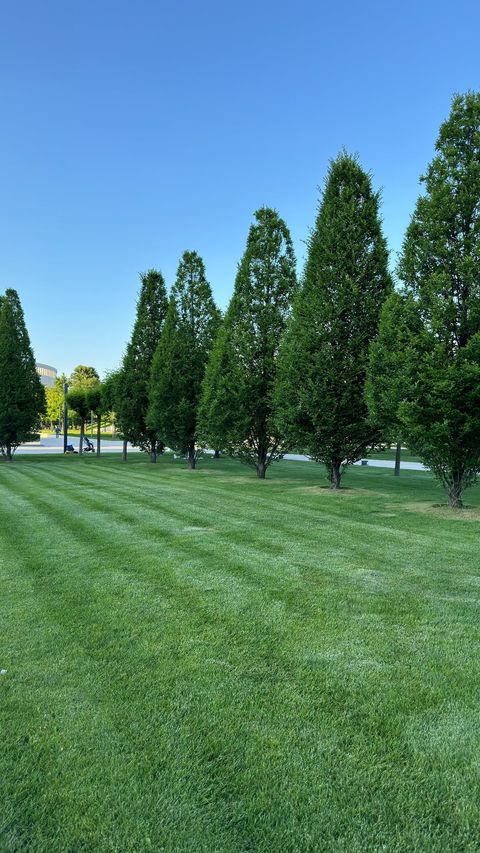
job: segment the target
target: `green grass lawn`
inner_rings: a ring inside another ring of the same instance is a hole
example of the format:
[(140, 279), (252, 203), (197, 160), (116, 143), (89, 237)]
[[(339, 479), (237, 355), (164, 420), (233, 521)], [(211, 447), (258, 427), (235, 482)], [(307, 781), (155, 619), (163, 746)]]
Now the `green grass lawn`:
[(118, 458), (24, 457), (0, 466), (0, 667), (8, 671), (0, 677), (0, 851), (176, 851), (196, 853), (274, 853), (394, 851), (478, 851), (480, 786), (479, 489), (466, 494), (471, 508), (462, 514), (432, 506), (445, 500), (429, 474), (357, 468), (349, 472), (340, 495), (323, 489), (322, 469), (310, 463), (279, 463), (265, 482), (230, 460), (204, 460), (195, 473), (168, 457), (151, 466), (141, 454), (122, 464)]
[[(390, 450), (386, 449), (384, 450), (371, 452), (367, 454), (367, 458), (395, 461), (395, 448), (391, 448)], [(404, 448), (401, 453), (401, 462), (419, 462), (422, 460), (417, 456), (413, 455), (408, 449)]]

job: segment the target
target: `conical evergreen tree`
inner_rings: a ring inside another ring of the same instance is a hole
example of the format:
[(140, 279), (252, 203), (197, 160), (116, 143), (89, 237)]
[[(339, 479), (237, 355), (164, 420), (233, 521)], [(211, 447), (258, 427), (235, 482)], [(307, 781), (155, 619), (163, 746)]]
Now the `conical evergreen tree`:
[(173, 288), (166, 322), (152, 363), (148, 420), (149, 427), (171, 448), (187, 456), (190, 469), (195, 469), (197, 456), (197, 421), (199, 398), (206, 365), (222, 317), (214, 302), (210, 286), (206, 278), (204, 264), (197, 252), (187, 251), (182, 256)]
[(448, 491), (450, 504), (460, 508), (464, 489), (473, 483), (480, 468), (480, 144), (480, 92), (454, 97), (450, 116), (441, 126), (436, 146), (437, 152), (422, 180), (426, 193), (419, 198), (406, 235), (397, 272), (416, 311), (417, 328), (411, 332), (410, 344), (415, 356), (410, 361), (406, 391), (398, 409), (405, 437), (409, 445), (434, 472)]
[(214, 447), (224, 449), (245, 463), (255, 467), (259, 478), (264, 478), (269, 464), (282, 456), (284, 450), (281, 437), (274, 423), (273, 392), (276, 375), (279, 343), (289, 316), (296, 287), (295, 259), (289, 231), (285, 223), (273, 209), (263, 208), (255, 212), (255, 223), (251, 226), (244, 255), (238, 269), (233, 296), (210, 359), (204, 382), (200, 415), (202, 436)]
[(46, 408), (45, 392), (38, 375), (20, 301), (17, 292), (9, 288), (4, 296), (0, 297), (0, 447), (2, 454), (7, 460), (11, 461), (15, 450), (20, 443), (31, 440), (35, 431), (40, 428), (40, 419)]
[(117, 400), (118, 418), (124, 439), (150, 453), (151, 462), (156, 462), (158, 440), (158, 434), (146, 422), (149, 401), (148, 394), (152, 362), (166, 316), (168, 302), (164, 280), (160, 272), (152, 269), (141, 275), (141, 288), (133, 332), (124, 357), (116, 392)]
[(377, 333), (380, 309), (392, 287), (388, 266), (388, 255), (379, 215), (379, 194), (373, 191), (370, 177), (360, 166), (356, 159), (343, 152), (331, 163), (314, 230), (310, 237), (303, 285), (295, 303), (292, 322), (282, 348), (281, 363), (277, 393), (279, 423), (290, 441), (303, 448), (317, 461), (325, 464), (332, 488), (339, 488), (344, 467), (360, 458), (377, 436), (377, 430), (371, 423), (365, 399), (365, 384), (370, 342)]

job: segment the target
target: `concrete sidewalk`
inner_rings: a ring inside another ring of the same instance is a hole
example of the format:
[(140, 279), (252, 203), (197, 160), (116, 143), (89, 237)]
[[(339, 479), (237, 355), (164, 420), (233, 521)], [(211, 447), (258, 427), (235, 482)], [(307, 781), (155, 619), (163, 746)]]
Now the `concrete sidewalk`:
[[(395, 465), (394, 461), (390, 460), (384, 460), (372, 458), (369, 458), (353, 463), (357, 466), (376, 467), (394, 469)], [(401, 470), (430, 470), (421, 463), (416, 462), (401, 461)], [(296, 461), (312, 461), (309, 456), (301, 454), (286, 454), (283, 458), (287, 460)]]

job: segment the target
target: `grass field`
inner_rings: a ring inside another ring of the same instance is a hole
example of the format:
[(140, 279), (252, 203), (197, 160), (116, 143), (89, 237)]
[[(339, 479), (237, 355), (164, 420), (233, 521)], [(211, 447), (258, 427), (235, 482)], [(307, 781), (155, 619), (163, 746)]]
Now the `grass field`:
[(27, 457), (0, 466), (0, 668), (8, 671), (0, 677), (0, 851), (176, 851), (196, 853), (278, 853), (382, 851), (478, 851), (480, 847), (480, 657), (479, 618), (480, 564), (480, 489), (470, 490), (464, 514), (433, 506), (445, 498), (428, 473), (406, 472), (397, 480), (389, 470), (350, 470), (342, 494), (323, 489), (322, 470), (311, 463), (279, 463), (264, 483), (230, 460), (204, 460), (195, 473), (165, 457), (154, 467), (138, 455), (124, 465), (117, 458)]
[[(388, 450), (377, 451), (367, 454), (368, 458), (395, 461), (395, 448)], [(401, 458), (401, 462), (419, 462), (421, 461), (419, 457), (414, 455), (407, 449), (402, 449)]]

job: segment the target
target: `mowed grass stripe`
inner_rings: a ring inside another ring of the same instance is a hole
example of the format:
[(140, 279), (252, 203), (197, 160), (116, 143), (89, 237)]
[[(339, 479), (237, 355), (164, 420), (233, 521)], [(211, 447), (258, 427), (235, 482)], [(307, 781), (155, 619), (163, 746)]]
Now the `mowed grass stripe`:
[[(475, 799), (479, 792), (473, 756), (478, 755), (474, 710), (478, 695), (478, 659), (461, 647), (476, 651), (470, 605), (453, 639), (450, 626), (461, 616), (456, 601), (424, 601), (418, 586), (415, 616), (409, 619), (402, 583), (384, 589), (378, 577), (397, 560), (397, 540), (379, 553), (378, 539), (371, 541), (371, 575), (352, 588), (348, 565), (352, 537), (364, 535), (360, 509), (348, 506), (352, 517), (338, 530), (336, 520), (322, 518), (324, 530), (306, 524), (299, 542), (287, 506), (271, 497), (280, 517), (276, 535), (283, 543), (255, 541), (243, 559), (252, 578), (256, 567), (262, 582), (233, 577), (238, 541), (229, 546), (229, 513), (236, 507), (232, 527), (252, 523), (258, 483), (245, 483), (240, 506), (233, 492), (219, 514), (219, 495), (209, 494), (206, 476), (198, 493), (195, 479), (170, 467), (172, 513), (181, 513), (181, 519), (165, 515), (164, 526), (172, 527), (158, 552), (154, 509), (136, 504), (136, 491), (121, 490), (109, 501), (108, 485), (97, 484), (104, 499), (103, 515), (88, 487), (55, 491), (54, 480), (34, 474), (8, 492), (9, 536), (37, 585), (33, 594), (44, 602), (49, 622), (60, 623), (67, 639), (65, 657), (83, 654), (98, 685), (86, 693), (86, 706), (95, 717), (99, 700), (97, 753), (88, 751), (90, 774), (102, 805), (95, 826), (84, 789), (89, 781), (79, 753), (89, 743), (88, 728), (68, 723), (74, 689), (58, 700), (63, 712), (62, 723), (81, 745), (68, 758), (78, 769), (78, 789), (64, 804), (71, 819), (58, 821), (61, 832), (48, 847), (48, 830), (55, 818), (37, 830), (19, 797), (15, 810), (17, 832), (30, 832), (38, 849), (69, 849), (82, 842), (99, 849), (123, 849), (234, 850), (457, 849), (474, 849)], [(184, 490), (191, 482), (190, 513), (217, 517), (219, 551), (211, 551), (202, 538), (175, 534), (184, 525)], [(15, 518), (31, 521), (36, 511), (49, 520), (44, 550), (37, 548), (43, 525), (15, 533)], [(51, 562), (63, 549), (75, 551), (76, 564), (50, 572)], [(295, 566), (295, 553), (307, 545), (318, 561)], [(424, 533), (412, 547), (417, 560), (428, 555)], [(102, 741), (102, 725), (117, 733), (110, 753)], [(224, 576), (220, 595), (209, 579), (201, 586), (202, 575)], [(335, 533), (340, 557), (334, 573), (329, 565)], [(433, 564), (428, 560), (421, 571), (431, 593)], [(454, 573), (442, 564), (440, 568), (454, 592)], [(51, 720), (46, 721), (46, 735), (55, 742)], [(29, 798), (42, 800), (32, 781)], [(470, 583), (466, 574), (459, 585), (462, 595)], [(81, 691), (83, 668), (79, 668), (77, 690)], [(166, 590), (157, 588), (160, 573)], [(227, 584), (233, 583), (229, 606)], [(128, 472), (117, 474), (127, 484)], [(420, 746), (427, 737), (428, 753)]]
[[(131, 628), (135, 626), (135, 606), (126, 601), (125, 618), (124, 623), (118, 621), (119, 611), (117, 610), (115, 621), (116, 633), (116, 649), (106, 647), (104, 632), (95, 629), (101, 626), (107, 612), (106, 601), (102, 600), (99, 587), (77, 572), (69, 572), (64, 584), (65, 589), (56, 581), (53, 596), (49, 588), (49, 576), (45, 577), (45, 583), (36, 583), (36, 592), (46, 596), (45, 608), (55, 625), (62, 621), (67, 631), (73, 613), (79, 620), (83, 630), (94, 629), (83, 640), (82, 644), (69, 649), (75, 660), (86, 662), (107, 663), (104, 657), (107, 653), (108, 678), (106, 682), (101, 680), (102, 673), (99, 671), (98, 677), (93, 680), (90, 672), (88, 674), (91, 680), (90, 691), (83, 685), (82, 694), (87, 693), (86, 705), (94, 698), (93, 704), (98, 724), (99, 711), (105, 710), (104, 692), (114, 690), (109, 705), (111, 715), (118, 706), (123, 707), (121, 688), (125, 683), (126, 675), (128, 675), (129, 695), (133, 701), (138, 697), (143, 697), (140, 701), (144, 701), (144, 693), (142, 689), (142, 670), (138, 666), (141, 655), (135, 644), (135, 635)], [(158, 714), (148, 721), (147, 738), (152, 736), (152, 726), (155, 731), (155, 736), (161, 738), (161, 725), (169, 705), (165, 706)], [(180, 787), (170, 805), (171, 809), (180, 807), (185, 794), (184, 789), (185, 770), (182, 759), (179, 771)], [(152, 804), (145, 798), (141, 804), (145, 814), (140, 815), (129, 812), (129, 819), (134, 821), (135, 825), (149, 819)], [(38, 813), (46, 820), (44, 829), (48, 837), (56, 838), (56, 831), (50, 835), (52, 828), (48, 820), (51, 798), (47, 798), (45, 808)], [(99, 782), (102, 786), (106, 767), (100, 775), (97, 768), (98, 779), (89, 776), (87, 765), (84, 769), (88, 777), (84, 781), (88, 790), (98, 787)], [(69, 780), (50, 767), (50, 773), (55, 779), (53, 798), (58, 796), (58, 782), (66, 789)], [(219, 818), (215, 815), (201, 817), (209, 824), (208, 835), (212, 832)], [(31, 547), (28, 542), (24, 550), (17, 537), (16, 546), (17, 554), (24, 552), (27, 557)], [(141, 732), (135, 737), (135, 750), (137, 757), (141, 752)], [(89, 812), (90, 821), (96, 817), (95, 796), (91, 802)], [(198, 786), (199, 795), (202, 801), (202, 807), (205, 807), (204, 798), (204, 778)], [(172, 695), (173, 685), (171, 674), (167, 680), (167, 696)], [(127, 725), (136, 728), (135, 719), (127, 714), (125, 719)], [(81, 558), (78, 547), (79, 535), (73, 537), (77, 559)], [(126, 637), (122, 637), (123, 624), (129, 624), (130, 630)], [(146, 769), (150, 772), (151, 758), (146, 768), (140, 763), (140, 772), (144, 776)], [(97, 727), (91, 738), (102, 737), (101, 727)], [(123, 716), (115, 711), (116, 725), (123, 721)], [(123, 740), (131, 744), (130, 733), (128, 729)], [(169, 778), (169, 798), (173, 795), (172, 786), (173, 780)], [(197, 825), (199, 817), (193, 809), (192, 819)], [(15, 518), (18, 507), (13, 502), (12, 511)], [(81, 666), (78, 676), (85, 676), (84, 667)], [(98, 609), (93, 611), (91, 603), (92, 598)], [(189, 790), (190, 801), (194, 798), (194, 791)], [(82, 831), (88, 830), (88, 824), (82, 824)], [(185, 630), (185, 612), (181, 621)], [(178, 656), (178, 643), (175, 643), (175, 652)], [(115, 786), (110, 793), (117, 796)], [(88, 552), (91, 548), (91, 542), (85, 547)], [(72, 587), (70, 597), (66, 590)], [(195, 789), (191, 779), (189, 787)], [(62, 833), (63, 827), (58, 827), (58, 832)], [(158, 800), (158, 791), (153, 796)], [(79, 638), (79, 633), (75, 631), (75, 637)], [(193, 838), (193, 826), (190, 830)], [(112, 631), (112, 624), (107, 626)], [(191, 766), (190, 773), (194, 775)], [(224, 820), (229, 816), (224, 814)], [(221, 831), (218, 824), (217, 831)], [(143, 780), (145, 785), (148, 779)], [(157, 801), (156, 808), (160, 806)], [(111, 732), (112, 725), (108, 728)], [(121, 796), (125, 796), (124, 790)], [(134, 681), (132, 684), (132, 673)]]
[[(301, 558), (290, 549), (285, 554), (276, 544), (277, 534), (273, 531), (265, 532), (264, 526), (256, 524), (253, 516), (251, 525), (243, 525), (243, 531), (229, 527), (225, 539), (226, 553), (233, 552), (237, 555), (237, 568), (244, 577), (250, 565), (253, 569), (254, 583), (262, 583), (259, 566), (277, 579), (277, 586), (282, 584), (283, 576), (279, 572), (279, 563), (292, 567), (295, 573), (313, 565), (319, 556), (317, 547), (312, 554), (304, 546), (301, 550)], [(201, 531), (196, 546), (198, 561), (216, 550), (218, 542), (209, 543), (203, 549), (200, 543), (205, 542), (209, 535), (217, 535), (218, 525), (218, 512), (215, 507), (214, 517), (192, 519), (189, 514), (198, 510), (191, 505), (186, 510), (183, 500), (178, 506), (178, 497), (171, 489), (167, 495), (170, 504), (166, 505), (166, 495), (162, 496), (162, 504), (156, 504), (156, 510), (151, 510), (151, 504), (139, 496), (135, 497), (136, 506), (142, 505), (142, 524), (145, 531), (158, 541), (159, 536), (165, 539), (167, 529), (173, 529), (167, 519), (174, 518), (173, 532), (178, 520), (186, 526), (190, 520), (202, 525), (207, 525), (207, 529)], [(102, 513), (115, 511), (117, 518), (115, 524), (108, 522), (113, 533), (119, 520), (128, 523), (137, 521), (136, 510), (130, 508), (132, 496), (129, 489), (129, 510), (119, 506), (113, 499), (113, 494), (118, 492), (118, 486), (109, 490), (109, 509), (105, 510), (104, 502), (97, 499), (89, 492), (82, 491), (82, 501), (87, 504), (99, 514), (98, 523)], [(368, 567), (367, 559), (370, 545), (366, 542), (365, 556), (349, 561), (349, 569)], [(259, 550), (264, 557), (268, 554), (272, 557), (271, 561), (258, 561)], [(302, 537), (306, 540), (309, 534), (306, 530)], [(284, 532), (294, 534), (294, 529), (286, 531), (283, 525)], [(191, 542), (185, 545), (187, 552), (191, 547)], [(151, 523), (147, 525), (146, 518), (152, 518)], [(233, 513), (228, 512), (229, 524)], [(324, 537), (320, 528), (319, 539)], [(334, 532), (334, 540), (338, 537), (338, 532)], [(340, 560), (340, 570), (344, 561)], [(258, 527), (259, 534), (254, 533)], [(359, 537), (356, 530), (357, 543)], [(360, 550), (359, 543), (355, 547)], [(72, 505), (73, 518), (75, 513)]]
[[(215, 505), (210, 516), (205, 517), (208, 501), (208, 487), (192, 492), (196, 500), (192, 504), (192, 493), (188, 494), (190, 501), (184, 500), (186, 487), (182, 485), (178, 520), (208, 528), (199, 532), (199, 539), (208, 538), (214, 529), (217, 535), (219, 514), (226, 527), (226, 538), (230, 546), (236, 542), (241, 552), (242, 564), (247, 562), (244, 558), (251, 546), (276, 554), (278, 560), (282, 559), (281, 548), (275, 544), (280, 537), (282, 542), (295, 543), (297, 555), (297, 570), (303, 566), (314, 566), (316, 560), (325, 555), (332, 567), (367, 570), (373, 545), (377, 547), (379, 555), (386, 548), (390, 549), (390, 563), (392, 559), (392, 544), (397, 546), (393, 564), (389, 569), (408, 574), (406, 591), (415, 595), (418, 582), (424, 589), (430, 579), (437, 592), (440, 575), (447, 591), (450, 584), (457, 583), (456, 574), (458, 565), (465, 566), (465, 558), (473, 562), (472, 569), (476, 568), (467, 539), (476, 541), (478, 524), (463, 524), (462, 536), (458, 536), (458, 522), (452, 520), (450, 533), (442, 536), (442, 549), (449, 548), (450, 561), (444, 570), (439, 566), (437, 557), (441, 532), (437, 532), (437, 548), (418, 559), (418, 547), (430, 542), (432, 520), (428, 531), (416, 534), (409, 529), (393, 529), (376, 523), (374, 533), (371, 526), (350, 516), (333, 525), (335, 517), (325, 512), (321, 498), (306, 508), (298, 505), (294, 513), (279, 496), (270, 496), (269, 503), (264, 502), (263, 513), (257, 512), (258, 497), (245, 496), (243, 505), (235, 493), (231, 495), (213, 489), (220, 503), (220, 515)], [(178, 506), (179, 486), (161, 489), (160, 496), (161, 504), (155, 503), (157, 514), (175, 516), (174, 503)], [(109, 485), (109, 494), (131, 492), (131, 483)], [(151, 502), (137, 493), (134, 502), (148, 510)], [(425, 560), (438, 565), (435, 574), (430, 577), (425, 571)], [(295, 556), (290, 548), (284, 555), (283, 562), (295, 566)], [(326, 500), (330, 506), (337, 496), (328, 496)], [(354, 500), (367, 502), (369, 497), (363, 495)], [(350, 495), (347, 511), (354, 511)], [(254, 505), (250, 512), (243, 508), (245, 504)], [(278, 575), (277, 565), (272, 563), (272, 571)], [(202, 516), (184, 515), (198, 511)], [(413, 513), (405, 513), (411, 523)], [(300, 496), (298, 503), (306, 498)], [(255, 575), (260, 576), (256, 566)], [(338, 496), (338, 505), (343, 497)], [(350, 576), (355, 583), (355, 575)]]

